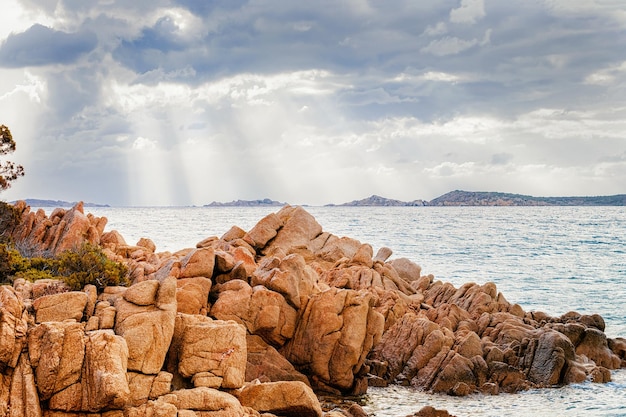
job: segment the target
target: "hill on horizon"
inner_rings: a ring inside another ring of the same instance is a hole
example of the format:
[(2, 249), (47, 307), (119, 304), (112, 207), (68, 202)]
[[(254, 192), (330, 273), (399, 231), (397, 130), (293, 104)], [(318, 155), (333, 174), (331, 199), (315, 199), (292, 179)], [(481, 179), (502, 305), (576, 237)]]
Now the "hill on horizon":
[[(63, 207), (72, 207), (76, 205), (79, 201), (71, 202), (60, 200), (34, 199), (31, 198), (22, 200), (28, 205), (32, 207), (52, 207), (56, 208)], [(95, 203), (83, 202), (83, 207), (111, 207), (107, 204), (99, 204)], [(17, 201), (17, 200), (9, 202), (14, 205)]]
[[(404, 201), (386, 198), (378, 195), (374, 195), (360, 200), (355, 200), (341, 204), (326, 204), (325, 207), (399, 207), (436, 206), (626, 206), (626, 194), (621, 194), (605, 196), (540, 197), (518, 194), (498, 192), (482, 192), (454, 190), (429, 201), (423, 200)], [(235, 200), (228, 202), (220, 202), (214, 201), (201, 207), (282, 207), (291, 203), (277, 201), (266, 198), (255, 200)], [(31, 207), (72, 207), (78, 202), (71, 202), (60, 200), (27, 199), (23, 200)], [(107, 204), (102, 204), (83, 202), (84, 207), (112, 207)], [(302, 206), (308, 206), (305, 204), (298, 204)], [(15, 204), (16, 200), (9, 203)]]
[(406, 202), (398, 200), (385, 198), (377, 195), (373, 195), (367, 198), (359, 200), (354, 200), (350, 202), (341, 204), (327, 204), (326, 207), (341, 206), (423, 206), (427, 205), (427, 202), (420, 200), (415, 200), (410, 202)]
[(330, 206), (626, 206), (626, 194), (622, 194), (607, 196), (550, 197), (539, 197), (517, 194), (497, 192), (477, 192), (456, 190), (445, 194), (430, 201), (418, 200), (407, 202), (385, 198), (375, 195), (367, 198), (338, 205), (327, 205)]
[(288, 204), (277, 201), (272, 200), (268, 198), (257, 200), (236, 200), (229, 202), (219, 202), (213, 201), (212, 203), (202, 206), (205, 207), (253, 207), (264, 206), (262, 207), (272, 206), (281, 207)]

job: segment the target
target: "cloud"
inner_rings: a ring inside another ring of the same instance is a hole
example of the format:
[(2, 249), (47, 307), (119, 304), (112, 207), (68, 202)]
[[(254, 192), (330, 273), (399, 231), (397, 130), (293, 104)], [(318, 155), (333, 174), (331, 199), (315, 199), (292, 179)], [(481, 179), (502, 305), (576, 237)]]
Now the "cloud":
[(595, 85), (612, 85), (616, 83), (620, 78), (626, 78), (626, 60), (618, 64), (613, 65), (608, 68), (605, 68), (597, 70), (585, 78), (585, 83)]
[(433, 26), (428, 25), (426, 29), (425, 28), (424, 34), (428, 35), (429, 36), (436, 36), (445, 34), (448, 30), (448, 29), (445, 22), (440, 22)]
[(454, 55), (473, 47), (478, 44), (478, 39), (466, 40), (460, 39), (456, 37), (445, 37), (440, 39), (434, 40), (427, 46), (421, 49), (422, 52), (429, 53), (438, 56)]
[(140, 151), (149, 150), (153, 150), (157, 149), (158, 145), (156, 141), (155, 140), (142, 137), (138, 137), (134, 142), (133, 140), (132, 149)]
[(496, 165), (505, 165), (512, 161), (514, 159), (514, 155), (511, 154), (506, 152), (500, 152), (502, 153), (497, 153), (492, 155), (491, 158), (491, 164)]
[(531, 194), (535, 190), (555, 195), (580, 188), (575, 194), (604, 190), (616, 193), (626, 181), (624, 161), (614, 156), (625, 154), (626, 111), (624, 30), (619, 4), (608, 2), (543, 2), (423, 1), (398, 0), (392, 8), (387, 4), (357, 0), (340, 3), (274, 1), (263, 6), (253, 1), (164, 0), (124, 2), (78, 2), (21, 0), (12, 25), (0, 47), (0, 111), (19, 141), (16, 159), (27, 162), (28, 174), (9, 191), (9, 198), (59, 190), (52, 198), (88, 199), (115, 204), (203, 204), (210, 201), (268, 197), (294, 203), (322, 204), (360, 198), (376, 193), (402, 199), (431, 198), (455, 188), (490, 189)]
[(462, 80), (462, 77), (453, 74), (443, 73), (445, 72), (428, 71), (423, 75), (423, 79), (431, 81), (452, 82), (457, 82)]
[(27, 95), (30, 100), (35, 102), (40, 103), (45, 89), (45, 85), (44, 81), (40, 78), (27, 71), (24, 72), (25, 83), (23, 84), (16, 83), (14, 89), (1, 95), (0, 96), (0, 101), (8, 99), (12, 96), (19, 93), (23, 93)]
[(195, 14), (201, 16), (205, 16), (215, 12), (215, 11), (220, 9), (227, 10), (232, 10), (237, 9), (248, 3), (248, 0), (213, 0), (209, 1), (203, 0), (175, 0), (174, 2), (179, 5), (186, 8)]
[(36, 23), (24, 32), (10, 35), (0, 46), (0, 66), (11, 67), (41, 66), (52, 64), (69, 64), (93, 50), (97, 44), (97, 36), (89, 31), (82, 31), (74, 33), (69, 33), (55, 30)]
[(478, 45), (484, 46), (490, 43), (491, 33), (493, 32), (489, 28), (485, 33), (482, 40), (479, 40), (475, 38), (470, 40), (466, 40), (448, 36), (431, 41), (427, 46), (422, 48), (421, 52), (429, 53), (438, 56), (454, 55)]
[(455, 23), (468, 23), (472, 24), (481, 18), (485, 17), (484, 2), (483, 0), (461, 0), (461, 4), (459, 8), (454, 9), (450, 11), (450, 22)]

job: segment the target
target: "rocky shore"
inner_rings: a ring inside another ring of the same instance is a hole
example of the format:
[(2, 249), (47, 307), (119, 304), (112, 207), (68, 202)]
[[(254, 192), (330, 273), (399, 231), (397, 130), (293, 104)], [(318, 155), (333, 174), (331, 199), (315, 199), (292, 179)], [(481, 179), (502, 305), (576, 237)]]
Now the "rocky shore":
[(413, 260), (393, 258), (390, 248), (380, 248), (376, 254), (369, 244), (327, 233), (304, 208), (287, 206), (263, 218), (248, 232), (234, 226), (221, 237), (208, 237), (195, 246), (174, 253), (158, 251), (150, 238), (129, 245), (118, 231), (105, 231), (107, 220), (85, 213), (81, 203), (68, 210), (58, 209), (47, 216), (44, 211), (31, 212), (25, 202), (17, 202), (22, 221), (12, 233), (14, 241), (54, 254), (89, 242), (101, 246), (109, 258), (125, 263), (131, 273), (129, 287), (105, 287), (101, 292), (89, 284), (81, 291), (70, 291), (55, 281), (41, 280), (33, 283), (18, 279), (12, 286), (0, 285), (0, 416), (57, 417), (130, 417), (331, 416), (365, 416), (358, 405), (346, 409), (323, 410), (317, 395), (361, 395), (372, 385), (403, 384), (438, 393), (461, 396), (476, 392), (494, 394), (587, 381), (610, 382), (611, 370), (626, 366), (626, 339), (606, 337), (602, 317), (571, 312), (559, 317), (528, 311), (506, 300), (493, 284), (468, 283), (458, 288), (424, 274)]

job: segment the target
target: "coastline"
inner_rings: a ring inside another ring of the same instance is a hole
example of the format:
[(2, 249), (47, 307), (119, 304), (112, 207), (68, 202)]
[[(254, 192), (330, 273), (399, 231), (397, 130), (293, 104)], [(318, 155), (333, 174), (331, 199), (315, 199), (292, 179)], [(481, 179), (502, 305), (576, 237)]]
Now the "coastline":
[[(371, 270), (376, 271), (376, 269), (371, 268), (377, 264), (374, 262), (371, 267), (368, 267), (370, 261), (368, 259), (372, 258), (372, 263), (374, 258), (376, 258), (373, 254), (373, 252), (371, 255), (367, 255), (367, 250), (366, 248), (366, 253), (362, 253), (358, 256), (357, 257), (358, 252), (358, 248), (359, 248), (363, 247), (362, 246), (359, 242), (359, 245), (357, 249), (352, 256), (344, 266), (345, 267), (341, 267), (337, 270), (339, 271), (343, 270), (347, 268), (348, 270), (353, 269), (357, 269), (362, 271)], [(254, 233), (261, 233), (261, 236), (265, 236), (265, 233), (270, 232), (268, 231), (272, 228), (268, 229), (262, 228), (254, 232), (254, 227), (253, 229), (246, 233), (254, 235)], [(395, 281), (393, 276), (392, 276), (388, 278), (392, 280), (390, 281), (395, 283), (396, 287), (400, 286), (400, 287), (408, 285), (402, 281)], [(475, 287), (471, 287), (476, 289), (477, 293), (475, 294), (477, 294), (481, 293), (486, 294), (491, 292), (491, 290), (487, 288), (483, 289), (486, 291), (484, 291), (478, 287), (481, 287), (479, 286)], [(294, 245), (293, 238), (292, 240), (293, 236), (291, 238), (287, 238), (288, 235), (284, 235), (286, 236), (282, 239), (285, 240), (285, 238), (288, 246), (286, 247), (293, 247), (288, 245)], [(421, 304), (425, 303), (425, 305), (430, 305), (431, 307), (435, 307), (435, 303), (431, 302), (428, 302), (423, 300), (423, 301), (419, 303), (421, 307)], [(355, 288), (359, 286), (354, 283), (351, 283), (348, 288), (350, 288), (348, 291), (352, 290), (353, 292)], [(266, 249), (263, 247), (259, 249), (254, 250), (257, 252), (257, 257), (262, 251), (263, 253)], [(282, 253), (277, 252), (273, 255), (271, 256), (277, 257), (279, 258), (284, 257)], [(307, 222), (304, 222), (305, 224), (314, 225), (313, 221), (309, 222), (310, 218), (304, 217), (308, 219)], [(216, 237), (216, 240), (212, 240), (206, 243), (211, 243), (212, 246), (214, 244), (210, 242), (215, 242), (225, 238), (217, 239)], [(270, 241), (273, 241), (275, 244), (275, 240), (278, 236), (278, 235), (271, 238), (270, 237)], [(338, 287), (336, 286), (338, 285), (334, 284), (330, 286), (332, 287), (330, 288), (340, 288), (342, 287)], [(283, 228), (286, 226), (283, 224), (280, 228), (279, 230), (283, 231)], [(259, 274), (257, 274), (256, 273), (257, 279), (261, 279), (260, 278)], [(426, 300), (428, 296), (428, 291), (425, 296)], [(385, 264), (384, 260), (381, 265), (385, 266)], [(429, 287), (434, 282), (430, 281)], [(332, 282), (328, 281), (327, 280), (327, 285), (328, 283), (332, 284)], [(301, 270), (307, 269), (305, 268), (298, 268)], [(291, 304), (295, 303), (294, 299), (293, 299)], [(447, 327), (443, 326), (445, 327), (441, 327), (441, 329), (445, 329)], [(314, 230), (318, 230), (316, 225)], [(264, 230), (264, 232), (259, 232), (259, 230)], [(212, 279), (216, 279), (216, 277), (212, 276)], [(517, 311), (517, 307), (513, 307), (516, 311)], [(405, 290), (410, 292), (407, 287)], [(359, 262), (355, 261), (355, 256), (358, 261)], [(232, 290), (228, 290), (224, 289), (224, 291), (230, 291)], [(420, 280), (424, 277), (420, 276)], [(434, 291), (434, 287), (430, 290)], [(468, 291), (467, 287), (464, 291)], [(404, 296), (399, 297), (404, 299)], [(215, 290), (219, 292), (220, 294), (220, 290)], [(263, 223), (264, 222), (259, 222), (259, 224)], [(396, 271), (397, 272), (397, 268), (394, 268)], [(354, 246), (357, 243), (353, 243)], [(129, 250), (125, 249), (123, 250), (127, 251)], [(268, 254), (264, 254), (265, 257)], [(384, 277), (384, 274), (380, 275)], [(461, 290), (461, 288), (460, 288), (456, 290)], [(217, 299), (219, 300), (219, 294)], [(395, 315), (398, 312), (394, 312)], [(436, 324), (436, 320), (435, 322), (431, 322)], [(448, 319), (449, 320), (450, 319), (447, 315)], [(117, 249), (121, 250), (121, 248)], [(435, 293), (429, 295), (431, 295), (431, 296)], [(410, 303), (406, 305), (410, 305)], [(505, 305), (507, 304), (503, 304), (501, 305)], [(508, 307), (509, 309), (512, 307)], [(561, 321), (564, 319), (560, 319)], [(389, 325), (390, 327), (393, 325)], [(444, 330), (444, 334), (446, 333)], [(270, 337), (268, 336), (266, 335), (266, 337)], [(292, 255), (294, 255), (293, 252)], [(365, 264), (362, 263), (365, 262)], [(411, 295), (408, 296), (411, 297)], [(387, 321), (387, 319), (384, 320)], [(404, 294), (407, 295), (409, 294)]]

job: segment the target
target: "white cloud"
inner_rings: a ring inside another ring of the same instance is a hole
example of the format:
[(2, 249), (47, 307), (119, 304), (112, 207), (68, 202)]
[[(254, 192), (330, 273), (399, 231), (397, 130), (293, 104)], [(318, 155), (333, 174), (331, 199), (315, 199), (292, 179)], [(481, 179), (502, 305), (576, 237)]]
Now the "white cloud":
[(143, 151), (152, 150), (156, 150), (158, 147), (158, 142), (155, 140), (147, 138), (141, 137), (139, 137), (133, 142), (132, 147), (135, 150)]
[(614, 65), (610, 67), (598, 70), (588, 75), (585, 79), (585, 84), (600, 85), (609, 85), (613, 84), (620, 78), (626, 78), (626, 60), (619, 65)]
[(457, 23), (468, 23), (472, 24), (485, 17), (484, 2), (483, 0), (461, 0), (461, 4), (459, 8), (451, 10), (450, 15), (450, 22)]
[(457, 75), (448, 73), (436, 71), (428, 71), (422, 75), (423, 80), (434, 81), (446, 82), (455, 83), (461, 81), (463, 78)]
[(34, 24), (39, 23), (44, 25), (51, 26), (53, 22), (53, 20), (38, 12), (26, 9), (19, 0), (3, 0), (2, 9), (2, 23), (0, 26), (0, 41), (4, 40), (12, 33), (16, 33), (23, 32)]
[(188, 41), (201, 38), (206, 33), (206, 29), (204, 28), (202, 19), (196, 16), (187, 10), (180, 8), (174, 8), (172, 9), (165, 9), (162, 11), (162, 15), (168, 17), (176, 28), (176, 34), (183, 39)]
[(42, 99), (42, 95), (46, 89), (46, 85), (45, 80), (31, 73), (31, 72), (27, 70), (23, 72), (24, 80), (23, 84), (16, 83), (12, 90), (0, 95), (0, 101), (7, 99), (16, 94), (23, 93), (33, 102), (37, 103), (41, 103)]
[(428, 25), (424, 32), (424, 34), (425, 34), (429, 36), (437, 36), (445, 34), (448, 31), (447, 26), (445, 22), (439, 22), (434, 26)]
[(420, 50), (422, 52), (429, 53), (436, 56), (441, 56), (454, 55), (478, 45), (480, 46), (484, 46), (490, 43), (491, 37), (492, 29), (487, 29), (484, 34), (482, 40), (476, 39), (467, 40), (449, 36), (431, 41), (428, 45)]
[(453, 84), (469, 80), (466, 75), (450, 73), (441, 71), (428, 71), (418, 74), (414, 69), (410, 72), (403, 72), (385, 81), (391, 83), (411, 84), (412, 85), (420, 84), (424, 82), (437, 82)]
[(424, 168), (424, 172), (428, 175), (431, 175), (437, 177), (452, 177), (467, 176), (471, 176), (474, 172), (475, 162), (467, 162), (460, 164), (446, 161), (431, 168)]
[(294, 31), (299, 32), (307, 32), (312, 29), (314, 25), (313, 22), (307, 21), (298, 21), (300, 22), (293, 23), (292, 27)]
[(600, 16), (616, 22), (626, 27), (626, 10), (624, 10), (622, 0), (588, 0), (582, 1), (560, 0), (545, 0), (545, 5), (552, 14), (558, 17), (570, 16), (579, 17)]
[(456, 37), (445, 37), (443, 38), (431, 41), (427, 46), (421, 49), (421, 52), (429, 53), (436, 56), (444, 56), (457, 54), (478, 44), (478, 39), (466, 40), (460, 39)]
[(108, 98), (108, 104), (117, 108), (126, 113), (131, 113), (140, 109), (172, 107), (194, 108), (198, 111), (197, 106), (206, 103), (214, 106), (218, 105), (239, 106), (269, 106), (283, 94), (302, 96), (317, 96), (330, 94), (342, 85), (337, 81), (333, 81), (333, 76), (329, 72), (316, 70), (266, 75), (256, 74), (241, 74), (215, 81), (206, 82), (196, 86), (192, 86), (178, 82), (167, 81), (159, 82), (156, 86), (140, 84), (132, 84), (111, 79)]

